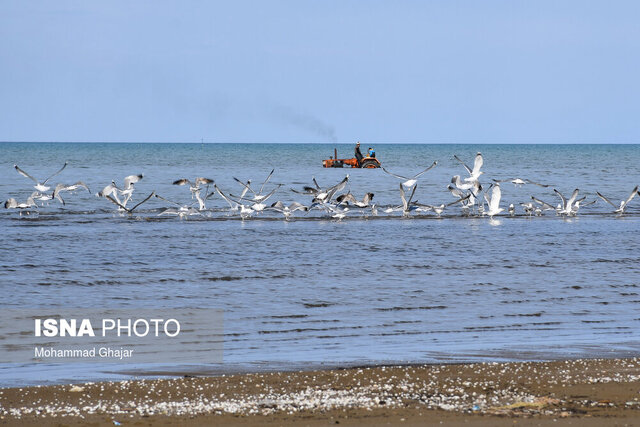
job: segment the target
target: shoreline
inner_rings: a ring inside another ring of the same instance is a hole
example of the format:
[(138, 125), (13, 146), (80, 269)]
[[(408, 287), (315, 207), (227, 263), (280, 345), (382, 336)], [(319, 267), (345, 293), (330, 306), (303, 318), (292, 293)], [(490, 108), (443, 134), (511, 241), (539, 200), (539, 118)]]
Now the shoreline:
[(151, 379), (0, 389), (0, 425), (44, 425), (62, 422), (66, 425), (131, 423), (197, 425), (259, 425), (267, 423), (282, 425), (321, 425), (337, 423), (351, 425), (402, 423), (409, 425), (440, 424), (511, 425), (529, 420), (544, 423), (575, 422), (578, 417), (581, 425), (599, 425), (617, 420), (624, 423), (640, 423), (640, 358), (620, 359), (581, 359), (546, 362), (519, 362), (356, 367), (326, 370), (260, 373), (169, 379)]

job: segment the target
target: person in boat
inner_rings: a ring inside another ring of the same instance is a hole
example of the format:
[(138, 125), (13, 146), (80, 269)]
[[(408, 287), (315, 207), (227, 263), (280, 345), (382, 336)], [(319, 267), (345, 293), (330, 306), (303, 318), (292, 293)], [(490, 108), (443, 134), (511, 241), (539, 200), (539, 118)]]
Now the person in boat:
[(369, 157), (374, 158), (376, 157), (375, 152), (375, 150), (371, 147), (369, 147), (368, 150), (368, 155)]
[(360, 149), (360, 144), (359, 140), (356, 144), (354, 152), (356, 160), (357, 160), (358, 168), (361, 164), (362, 160), (364, 157), (361, 152)]

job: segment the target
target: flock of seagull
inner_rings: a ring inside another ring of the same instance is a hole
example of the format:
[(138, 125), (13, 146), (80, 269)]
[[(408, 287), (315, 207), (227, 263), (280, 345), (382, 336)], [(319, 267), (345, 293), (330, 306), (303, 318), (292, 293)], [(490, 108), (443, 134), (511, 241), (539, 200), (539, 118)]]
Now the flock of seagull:
[[(460, 163), (469, 175), (463, 178), (459, 175), (453, 176), (447, 188), (455, 200), (438, 205), (429, 205), (414, 200), (419, 178), (437, 165), (437, 161), (411, 178), (393, 173), (383, 167), (382, 172), (400, 180), (399, 189), (401, 205), (380, 207), (373, 203), (374, 194), (369, 192), (360, 200), (349, 191), (343, 192), (349, 181), (349, 175), (336, 184), (328, 187), (321, 187), (313, 176), (311, 184), (299, 190), (291, 188), (292, 192), (309, 197), (309, 202), (305, 204), (297, 202), (286, 204), (279, 200), (272, 203), (268, 202), (284, 184), (276, 184), (270, 189), (266, 188), (275, 170), (270, 172), (259, 188), (251, 186), (252, 180), (244, 181), (232, 177), (239, 185), (237, 194), (224, 191), (210, 178), (198, 177), (192, 180), (184, 178), (172, 182), (177, 186), (188, 186), (192, 202), (187, 204), (174, 201), (152, 192), (136, 203), (132, 202), (135, 185), (144, 178), (143, 174), (126, 176), (120, 186), (113, 180), (95, 195), (114, 204), (118, 212), (132, 214), (140, 206), (152, 199), (161, 200), (168, 205), (159, 210), (158, 216), (173, 215), (181, 218), (203, 214), (210, 210), (206, 206), (209, 199), (217, 195), (228, 204), (228, 215), (239, 215), (243, 220), (266, 211), (278, 212), (287, 220), (299, 210), (304, 215), (315, 209), (332, 218), (339, 220), (354, 212), (376, 216), (379, 209), (386, 214), (401, 212), (403, 217), (411, 216), (412, 212), (423, 213), (431, 212), (440, 217), (448, 207), (457, 207), (464, 216), (486, 216), (492, 218), (498, 215), (516, 216), (516, 207), (512, 203), (505, 208), (500, 206), (502, 195), (500, 183), (510, 182), (519, 188), (528, 184), (546, 188), (551, 186), (520, 178), (494, 179), (486, 187), (480, 182), (484, 160), (481, 153), (477, 153), (472, 168), (454, 154), (454, 159)], [(82, 180), (70, 185), (59, 183), (52, 190), (51, 179), (60, 174), (68, 166), (67, 161), (61, 168), (42, 182), (16, 165), (13, 166), (19, 174), (33, 181), (35, 190), (25, 202), (19, 202), (12, 197), (3, 204), (6, 209), (16, 209), (29, 214), (45, 204), (56, 201), (66, 206), (62, 194), (85, 190), (91, 194), (89, 187)], [(587, 196), (579, 197), (579, 189), (575, 189), (568, 198), (556, 189), (552, 189), (560, 202), (554, 205), (532, 196), (528, 202), (518, 203), (526, 216), (542, 216), (548, 211), (560, 216), (577, 216), (579, 208), (596, 203), (597, 199), (586, 201)], [(640, 193), (636, 185), (627, 198), (616, 204), (598, 191), (597, 196), (612, 207), (615, 214), (623, 214), (634, 197)]]

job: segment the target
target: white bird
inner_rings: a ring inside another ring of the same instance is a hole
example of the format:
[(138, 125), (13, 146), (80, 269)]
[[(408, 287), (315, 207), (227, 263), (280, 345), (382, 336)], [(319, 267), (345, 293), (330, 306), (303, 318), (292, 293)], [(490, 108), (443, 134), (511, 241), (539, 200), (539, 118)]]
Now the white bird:
[(423, 174), (430, 170), (437, 165), (437, 161), (434, 161), (429, 167), (410, 178), (392, 173), (388, 171), (383, 167), (382, 168), (383, 171), (388, 174), (399, 179), (403, 180), (402, 184), (408, 189), (412, 187), (417, 184), (417, 179)]
[(110, 201), (118, 206), (123, 210), (127, 211), (130, 214), (132, 214), (134, 210), (144, 203), (148, 201), (149, 199), (155, 195), (155, 192), (151, 192), (147, 197), (137, 204), (131, 208), (127, 208), (113, 197), (111, 195), (107, 195), (106, 198)]
[(510, 204), (508, 208), (509, 215), (512, 217), (515, 215), (515, 206), (512, 204)]
[[(251, 208), (255, 212), (260, 212), (264, 210), (267, 206), (264, 202), (268, 199), (279, 189), (281, 185), (277, 185), (279, 186), (275, 188), (272, 191), (265, 195), (261, 195), (253, 200), (244, 199), (251, 204), (246, 206)], [(231, 194), (229, 198), (230, 199), (244, 207), (245, 205), (242, 199), (234, 199), (235, 196), (231, 197)]]
[(279, 212), (283, 214), (287, 221), (291, 215), (297, 210), (308, 211), (309, 208), (297, 202), (292, 202), (290, 205), (286, 206), (280, 201), (277, 201), (267, 208), (266, 209), (275, 211)]
[(550, 204), (543, 201), (533, 196), (531, 196), (531, 199), (535, 202), (540, 205), (541, 212), (542, 211), (552, 210), (556, 210), (556, 208)]
[(582, 202), (586, 199), (586, 196), (583, 197), (577, 200), (573, 203), (572, 214), (575, 216), (580, 208), (580, 207), (589, 205), (595, 203), (595, 201), (590, 202), (586, 203), (583, 206)]
[(345, 218), (349, 210), (349, 208), (348, 207), (342, 208), (328, 204), (322, 204), (322, 206), (331, 216), (331, 217), (340, 221), (344, 218)]
[(414, 185), (411, 193), (409, 198), (407, 200), (403, 186), (402, 182), (399, 187), (402, 202), (403, 216), (409, 216), (410, 212), (414, 210), (418, 209), (419, 206), (411, 203), (414, 195), (417, 188), (417, 184)]
[(158, 214), (158, 216), (163, 215), (174, 215), (179, 216), (182, 220), (185, 216), (196, 215), (201, 215), (200, 212), (189, 205), (183, 205), (179, 203), (169, 199), (163, 197), (156, 194), (155, 197), (162, 200), (173, 204), (179, 207), (175, 208), (166, 208)]
[(619, 206), (616, 206), (613, 202), (603, 195), (597, 191), (596, 193), (600, 198), (614, 207), (614, 213), (623, 214), (628, 205), (638, 192), (638, 186), (636, 186), (629, 195), (626, 200), (621, 200)]
[(106, 186), (100, 191), (96, 193), (96, 197), (105, 197), (108, 195), (118, 194), (116, 192), (118, 189), (117, 185), (116, 185), (114, 180), (112, 180), (112, 182)]
[[(273, 168), (267, 177), (262, 184), (258, 192), (254, 191), (250, 186), (251, 180), (249, 180), (245, 183), (234, 177), (232, 178), (239, 183), (244, 187), (239, 199), (242, 200), (248, 191), (253, 193), (253, 199), (256, 203), (260, 203), (265, 201), (272, 193), (267, 196), (262, 195), (265, 186), (269, 181), (273, 174), (275, 170)], [(278, 188), (283, 185), (280, 184), (276, 187)], [(238, 196), (229, 195), (233, 197), (237, 197)]]
[(510, 178), (506, 179), (499, 179), (501, 180), (496, 179), (492, 179), (493, 182), (498, 183), (510, 182), (514, 184), (515, 187), (521, 187), (527, 183), (526, 181), (520, 178)]
[[(136, 175), (131, 175), (124, 178), (124, 186), (121, 190), (116, 184), (114, 180), (108, 185), (103, 188), (100, 192), (96, 193), (96, 197), (110, 197), (114, 199), (119, 205), (126, 207), (126, 205), (130, 199), (132, 194), (134, 190), (134, 184), (138, 182), (143, 178), (143, 174)], [(125, 196), (124, 200), (121, 201), (118, 196), (118, 192), (121, 195)]]
[(315, 203), (325, 204), (330, 203), (332, 199), (336, 192), (341, 191), (346, 185), (349, 179), (349, 175), (347, 174), (344, 179), (337, 184), (325, 190), (319, 189), (315, 194), (315, 196), (312, 202)]
[(457, 198), (461, 198), (465, 196), (465, 193), (460, 189), (450, 184), (449, 184), (447, 188), (453, 196)]
[(369, 192), (365, 194), (362, 201), (356, 199), (351, 192), (337, 196), (336, 201), (340, 204), (346, 204), (351, 203), (355, 206), (359, 208), (364, 208), (369, 207), (370, 203), (374, 196), (374, 194)]
[(193, 208), (189, 207), (181, 207), (179, 208), (166, 208), (158, 214), (158, 216), (165, 215), (176, 215), (181, 219), (188, 216), (197, 215), (203, 215), (199, 211)]
[(56, 199), (60, 201), (65, 206), (65, 202), (60, 195), (60, 193), (65, 191), (70, 192), (77, 190), (78, 188), (82, 188), (86, 189), (90, 194), (91, 192), (88, 186), (82, 181), (79, 181), (74, 184), (70, 185), (61, 184), (57, 184), (51, 196), (51, 199)]
[(138, 175), (131, 175), (124, 178), (124, 187), (122, 190), (118, 189), (118, 190), (123, 197), (124, 195), (124, 199), (121, 204), (125, 207), (131, 197), (134, 190), (134, 184), (138, 182), (143, 178), (143, 173)]
[(508, 179), (503, 179), (501, 180), (493, 179), (494, 182), (502, 183), (505, 182), (509, 182), (513, 183), (515, 187), (521, 187), (526, 184), (531, 184), (546, 188), (550, 185), (546, 185), (535, 182), (528, 179), (514, 178), (510, 178)]
[(6, 201), (4, 205), (5, 209), (21, 209), (19, 210), (29, 209), (33, 207), (37, 208), (37, 205), (33, 198), (33, 197), (30, 196), (24, 203), (18, 203), (16, 199), (12, 198), (10, 198)]
[(199, 210), (201, 211), (206, 209), (206, 200), (208, 199), (215, 194), (215, 191), (205, 195), (205, 198), (202, 198), (201, 194), (201, 190), (199, 190), (192, 194), (195, 194), (195, 197), (199, 205)]
[(463, 190), (468, 190), (474, 187), (474, 183), (470, 182), (471, 183), (462, 182), (460, 176), (456, 175), (452, 177), (451, 181), (458, 189)]
[(195, 195), (197, 193), (201, 190), (200, 184), (204, 184), (208, 186), (210, 184), (214, 181), (205, 177), (197, 177), (193, 182), (188, 179), (184, 178), (174, 181), (172, 185), (180, 185), (180, 186), (188, 184), (190, 191), (192, 194), (192, 199)]
[(244, 198), (246, 194), (250, 189), (251, 180), (250, 179), (245, 183), (234, 177), (232, 178), (241, 184), (244, 187), (240, 196), (240, 199), (244, 199)]
[(475, 157), (474, 161), (474, 165), (473, 169), (469, 168), (461, 159), (454, 155), (454, 158), (459, 162), (460, 162), (470, 175), (469, 177), (464, 179), (465, 181), (470, 182), (476, 181), (480, 178), (478, 177), (485, 172), (479, 171), (483, 165), (483, 159), (482, 155), (479, 151)]
[(255, 211), (250, 207), (243, 205), (245, 204), (240, 204), (240, 215), (243, 220), (251, 216)]
[(573, 216), (577, 211), (574, 206), (575, 201), (579, 192), (579, 188), (574, 190), (571, 196), (568, 200), (556, 189), (553, 191), (560, 197), (562, 202), (560, 208), (557, 212), (558, 214), (563, 215)]
[(488, 211), (485, 211), (485, 214), (491, 218), (496, 215), (504, 211), (504, 208), (500, 208), (499, 206), (501, 198), (501, 191), (499, 183), (495, 183), (492, 188), (490, 199), (485, 193), (485, 198), (487, 202), (488, 206)]
[(43, 193), (49, 190), (51, 188), (45, 185), (49, 180), (63, 171), (69, 162), (65, 162), (62, 168), (46, 179), (42, 182), (40, 182), (35, 178), (20, 168), (15, 164), (14, 167), (18, 173), (34, 181), (37, 184), (33, 187), (39, 192)]
[(303, 191), (299, 191), (292, 188), (291, 190), (295, 193), (300, 194), (310, 194), (315, 196), (316, 195), (321, 191), (321, 187), (320, 186), (317, 182), (315, 178), (316, 177), (312, 177), (312, 180), (315, 186), (315, 188), (310, 186), (305, 186), (303, 187)]
[[(47, 202), (53, 200), (53, 196), (51, 194), (41, 193), (37, 191), (34, 191), (31, 195), (32, 198), (37, 201)], [(44, 202), (43, 205), (44, 207)]]
[(230, 207), (230, 211), (238, 211), (240, 204), (231, 199), (220, 190), (218, 186), (214, 183), (214, 188), (217, 193), (228, 203)]
[(536, 206), (531, 202), (527, 202), (529, 203), (520, 203), (521, 207), (522, 206), (525, 213), (526, 214), (530, 216), (533, 214), (536, 208)]
[(455, 201), (446, 204), (442, 204), (437, 206), (425, 204), (414, 202), (414, 204), (422, 208), (426, 211), (433, 211), (439, 218), (446, 208), (446, 207), (461, 203), (465, 201), (472, 196), (469, 194)]

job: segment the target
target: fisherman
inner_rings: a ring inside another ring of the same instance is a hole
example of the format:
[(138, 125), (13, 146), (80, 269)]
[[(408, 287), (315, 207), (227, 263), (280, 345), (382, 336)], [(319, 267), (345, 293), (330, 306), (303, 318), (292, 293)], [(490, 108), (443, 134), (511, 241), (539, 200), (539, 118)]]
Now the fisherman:
[(355, 149), (355, 157), (357, 162), (357, 166), (360, 167), (363, 158), (364, 158), (360, 150), (360, 143), (359, 140), (356, 144)]
[(368, 155), (369, 157), (374, 158), (376, 157), (375, 152), (375, 150), (371, 147), (369, 147), (368, 150)]

